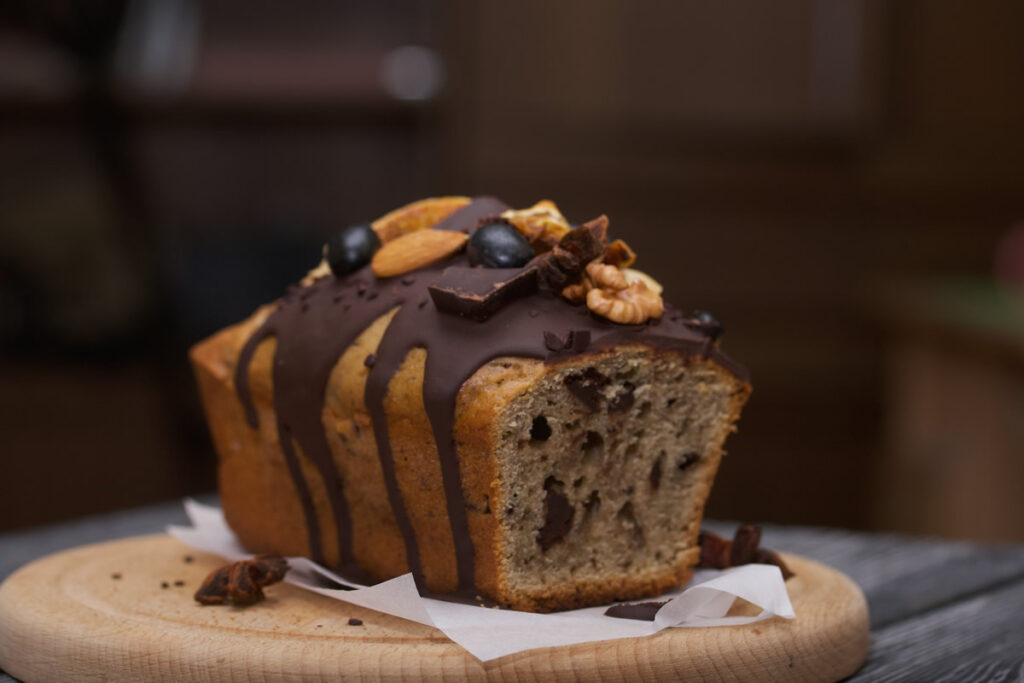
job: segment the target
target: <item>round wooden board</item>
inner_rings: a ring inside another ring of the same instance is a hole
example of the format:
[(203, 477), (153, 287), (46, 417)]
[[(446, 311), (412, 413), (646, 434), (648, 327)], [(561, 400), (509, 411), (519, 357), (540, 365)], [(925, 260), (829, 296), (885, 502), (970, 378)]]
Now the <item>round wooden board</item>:
[[(653, 636), (528, 651), (485, 663), (479, 662), (436, 629), (343, 603), (283, 583), (269, 589), (268, 600), (246, 608), (202, 607), (191, 596), (205, 575), (223, 562), (220, 558), (193, 551), (164, 535), (133, 538), (78, 548), (43, 558), (19, 570), (0, 587), (0, 668), (25, 681), (185, 681), (325, 681), (348, 677), (397, 680), (492, 679), (532, 680), (715, 680), (802, 681), (835, 680), (853, 673), (865, 659), (868, 645), (867, 607), (862, 592), (844, 574), (802, 557), (785, 556), (797, 575), (787, 583), (797, 619), (774, 619), (738, 627), (667, 629)], [(348, 625), (350, 616), (364, 621), (362, 626)]]

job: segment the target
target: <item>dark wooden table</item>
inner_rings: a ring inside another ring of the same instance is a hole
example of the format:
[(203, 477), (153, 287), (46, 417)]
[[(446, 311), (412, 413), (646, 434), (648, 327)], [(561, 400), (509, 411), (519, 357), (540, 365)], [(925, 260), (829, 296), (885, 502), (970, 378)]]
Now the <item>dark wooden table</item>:
[[(871, 652), (865, 665), (850, 681), (1024, 681), (1024, 546), (982, 546), (892, 535), (872, 534), (818, 528), (766, 526), (763, 542), (769, 547), (808, 556), (846, 572), (863, 588), (870, 606), (872, 637)], [(168, 523), (186, 523), (181, 503), (173, 502), (8, 534), (0, 535), (0, 581), (24, 563), (53, 552), (79, 545), (116, 538), (158, 532)], [(710, 521), (705, 527), (729, 535), (736, 525)], [(14, 680), (0, 671), (0, 682)]]

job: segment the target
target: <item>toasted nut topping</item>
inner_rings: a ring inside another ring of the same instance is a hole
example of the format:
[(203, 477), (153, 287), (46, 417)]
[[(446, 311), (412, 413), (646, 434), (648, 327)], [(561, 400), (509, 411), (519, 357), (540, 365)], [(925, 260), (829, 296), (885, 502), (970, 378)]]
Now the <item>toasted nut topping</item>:
[(584, 276), (583, 280), (579, 283), (566, 286), (561, 292), (562, 296), (571, 303), (578, 304), (585, 302), (587, 293), (592, 287), (592, 283)]
[(323, 258), (319, 264), (314, 269), (310, 270), (304, 278), (299, 282), (303, 286), (307, 286), (313, 283), (314, 281), (332, 274), (332, 272), (326, 258)]
[(629, 284), (625, 276), (621, 270), (613, 265), (609, 265), (598, 262), (592, 262), (586, 266), (586, 272), (591, 281), (596, 288), (617, 291), (626, 289)]
[(468, 239), (464, 233), (445, 230), (422, 230), (403, 235), (383, 245), (375, 254), (371, 262), (372, 271), (377, 277), (382, 278), (398, 276), (426, 266), (453, 255), (464, 247)]
[(455, 196), (423, 199), (397, 209), (374, 221), (371, 225), (383, 244), (395, 239), (403, 235), (429, 228), (446, 218), (457, 210), (469, 204), (471, 200), (469, 197)]
[(635, 252), (621, 239), (618, 239), (605, 247), (602, 261), (620, 268), (627, 268), (635, 262), (636, 258)]
[(527, 239), (537, 252), (550, 251), (571, 228), (568, 222), (560, 212), (557, 206), (549, 200), (543, 200), (528, 209), (516, 210), (508, 210), (501, 214), (502, 218), (508, 219)]
[(628, 283), (638, 282), (642, 282), (646, 285), (648, 289), (652, 291), (656, 294), (661, 295), (663, 291), (663, 286), (655, 280), (649, 275), (639, 270), (628, 268), (623, 268), (622, 271)]
[(641, 282), (636, 282), (621, 290), (591, 289), (587, 294), (587, 305), (589, 309), (613, 322), (624, 324), (640, 324), (651, 318), (658, 318), (664, 313), (664, 307), (660, 296), (652, 292)]

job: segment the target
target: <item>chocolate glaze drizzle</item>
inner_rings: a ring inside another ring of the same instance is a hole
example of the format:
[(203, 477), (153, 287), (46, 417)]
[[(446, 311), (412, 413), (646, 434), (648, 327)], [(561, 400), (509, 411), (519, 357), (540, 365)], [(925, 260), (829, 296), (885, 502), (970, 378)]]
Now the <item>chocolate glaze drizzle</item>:
[[(747, 371), (719, 350), (707, 335), (688, 325), (679, 310), (667, 308), (661, 319), (634, 326), (617, 325), (591, 314), (584, 306), (575, 306), (551, 293), (543, 291), (508, 303), (483, 323), (437, 311), (426, 288), (444, 273), (448, 280), (462, 272), (478, 281), (481, 269), (470, 268), (464, 253), (404, 277), (377, 279), (368, 267), (343, 278), (326, 276), (305, 287), (293, 287), (242, 348), (235, 371), (236, 390), (252, 427), (259, 426), (249, 387), (249, 365), (260, 342), (273, 335), (278, 340), (273, 365), (274, 404), (281, 447), (304, 511), (313, 560), (324, 563), (320, 529), (307, 482), (303, 478), (295, 445), (312, 461), (326, 488), (336, 528), (340, 561), (337, 570), (353, 580), (367, 580), (356, 564), (352, 549), (351, 520), (342, 477), (334, 463), (321, 420), (329, 374), (345, 350), (376, 318), (398, 308), (373, 356), (363, 395), (372, 423), (389, 502), (405, 543), (408, 567), (422, 587), (423, 574), (418, 543), (398, 482), (384, 407), (388, 385), (412, 348), (427, 350), (423, 382), (423, 400), (437, 446), (457, 568), (458, 596), (474, 596), (474, 557), (454, 440), (455, 399), (463, 382), (488, 361), (505, 355), (559, 361), (578, 353), (593, 352), (624, 343), (637, 343), (694, 357), (710, 357), (744, 380)], [(497, 214), (509, 207), (494, 198), (478, 198), (436, 225), (433, 229), (468, 230), (482, 217)], [(577, 341), (552, 350), (551, 335)], [(495, 283), (509, 279), (510, 270), (493, 269)]]

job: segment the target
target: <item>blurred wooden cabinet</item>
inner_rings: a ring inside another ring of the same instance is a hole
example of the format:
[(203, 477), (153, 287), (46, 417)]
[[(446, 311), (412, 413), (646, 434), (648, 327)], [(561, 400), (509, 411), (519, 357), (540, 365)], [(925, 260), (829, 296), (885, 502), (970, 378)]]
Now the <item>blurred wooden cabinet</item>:
[(1024, 488), (1024, 293), (1007, 292), (985, 282), (939, 283), (901, 291), (890, 304), (889, 393), (887, 448), (880, 467), (879, 498), (876, 502), (877, 526), (911, 532), (992, 541), (1024, 541), (1024, 513), (1020, 502)]

